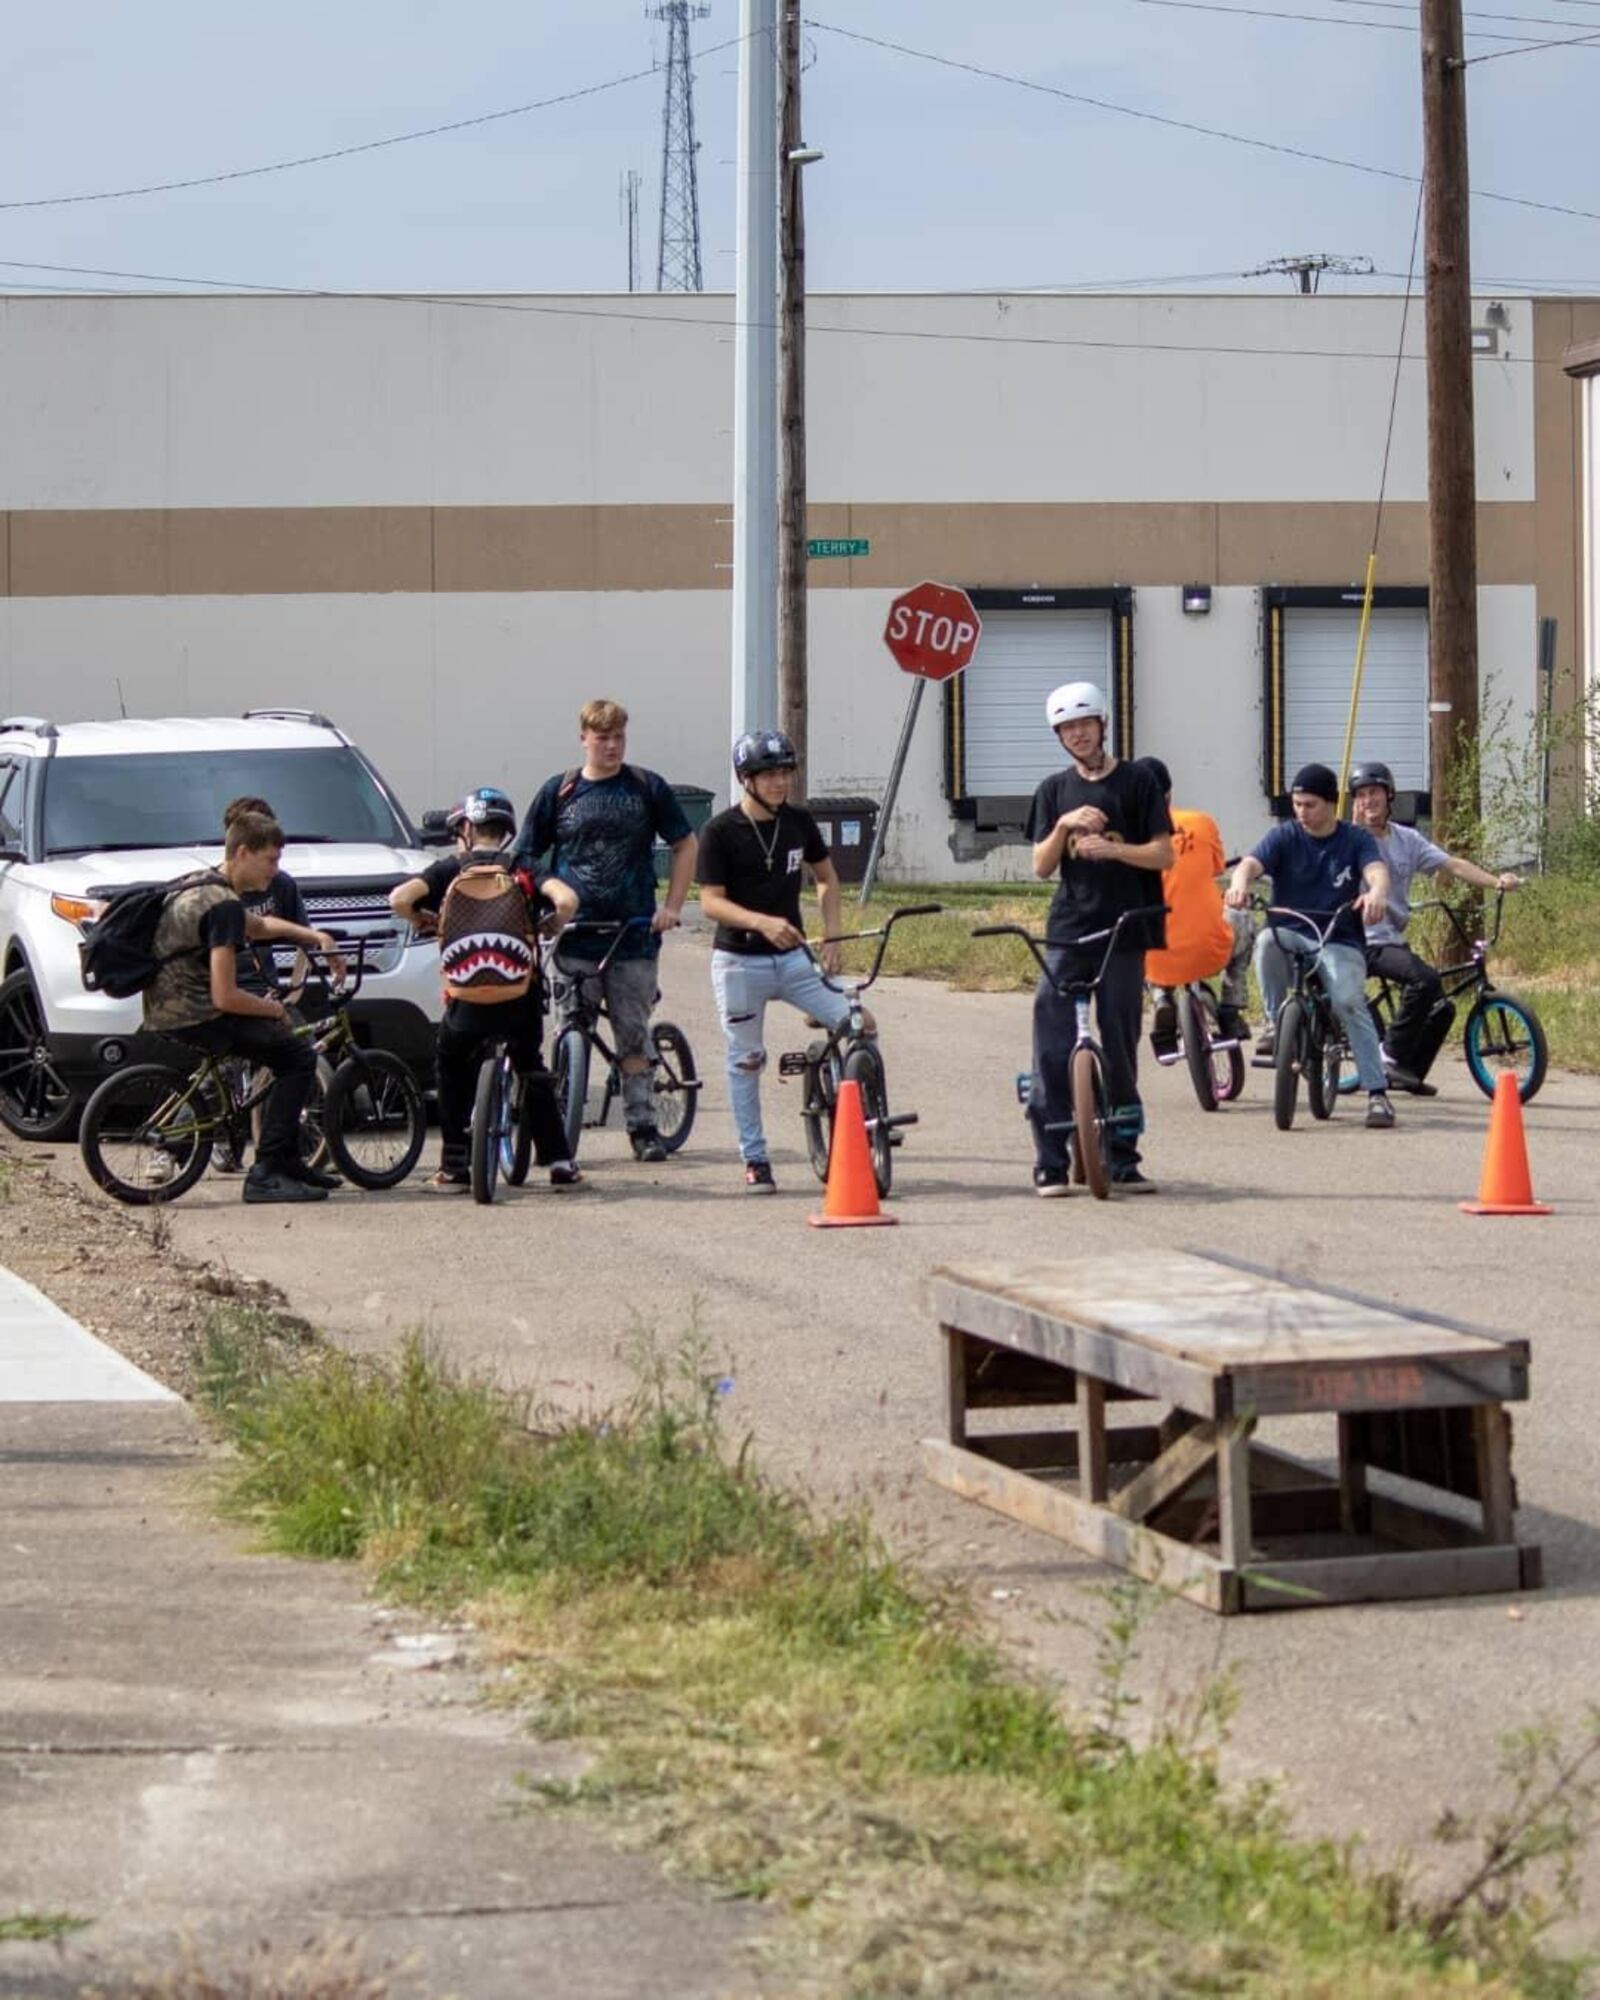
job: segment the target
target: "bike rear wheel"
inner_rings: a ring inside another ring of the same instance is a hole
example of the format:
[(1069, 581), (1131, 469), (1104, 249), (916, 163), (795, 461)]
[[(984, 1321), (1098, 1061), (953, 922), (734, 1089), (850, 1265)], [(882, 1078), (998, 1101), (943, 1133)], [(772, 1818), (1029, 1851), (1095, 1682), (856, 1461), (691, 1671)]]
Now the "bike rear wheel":
[(427, 1114), (422, 1092), (407, 1065), (386, 1051), (366, 1050), (347, 1056), (334, 1073), (322, 1111), (328, 1154), (338, 1172), (355, 1186), (373, 1192), (399, 1185), (415, 1168), (426, 1142)]
[(513, 1078), (508, 1057), (496, 1052), (480, 1064), (469, 1138), (469, 1170), (472, 1198), (481, 1205), (494, 1202), (503, 1143), (508, 1135)]
[(91, 1179), (110, 1196), (130, 1206), (152, 1205), (176, 1199), (198, 1182), (212, 1156), (214, 1130), (219, 1129), (223, 1114), (221, 1098), (209, 1080), (197, 1088), (187, 1103), (181, 1103), (186, 1081), (162, 1065), (138, 1065), (109, 1075), (87, 1100), (80, 1126), (80, 1150)]
[(1215, 1112), (1219, 1102), (1211, 1060), (1210, 1043), (1213, 1022), (1209, 1009), (1193, 987), (1185, 985), (1178, 988), (1176, 997), (1179, 1028), (1188, 1069), (1198, 1102), (1204, 1112)]
[(1110, 1177), (1107, 1153), (1108, 1140), (1105, 1089), (1101, 1060), (1096, 1050), (1081, 1046), (1073, 1052), (1070, 1072), (1074, 1123), (1072, 1135), (1073, 1177), (1086, 1185), (1095, 1199), (1105, 1200), (1109, 1197)]
[(879, 1198), (888, 1198), (891, 1189), (893, 1165), (891, 1128), (886, 1123), (888, 1115), (886, 1076), (881, 1057), (875, 1048), (857, 1044), (845, 1058), (843, 1079), (857, 1083)]
[(1274, 1116), (1278, 1130), (1287, 1131), (1291, 1129), (1295, 1118), (1300, 1076), (1306, 1061), (1306, 1027), (1303, 1001), (1297, 996), (1291, 996), (1282, 1004), (1277, 1021), (1275, 1053)]
[(590, 1045), (582, 1030), (574, 1025), (561, 1030), (556, 1041), (552, 1065), (552, 1071), (557, 1107), (566, 1138), (568, 1158), (576, 1163), (582, 1133), (589, 1076)]
[(509, 1128), (501, 1140), (500, 1170), (508, 1185), (519, 1186), (525, 1184), (532, 1160), (533, 1142), (531, 1115), (532, 1087), (527, 1079), (513, 1073), (510, 1080)]
[(650, 1030), (654, 1054), (653, 1087), (653, 1115), (656, 1132), (668, 1153), (675, 1153), (686, 1141), (694, 1123), (699, 1092), (695, 1087), (697, 1075), (693, 1053), (684, 1032), (671, 1022), (657, 1022)]
[(1493, 989), (1481, 995), (1469, 1013), (1462, 1040), (1469, 1070), (1478, 1089), (1492, 1098), (1499, 1074), (1509, 1071), (1517, 1077), (1520, 1100), (1526, 1104), (1541, 1087), (1548, 1069), (1548, 1045), (1542, 1025), (1530, 1004), (1510, 993)]
[(1307, 1020), (1306, 1075), (1308, 1105), (1313, 1117), (1321, 1122), (1329, 1119), (1338, 1102), (1340, 1077), (1343, 1064), (1344, 1042), (1335, 1025), (1319, 1012), (1313, 1012)]

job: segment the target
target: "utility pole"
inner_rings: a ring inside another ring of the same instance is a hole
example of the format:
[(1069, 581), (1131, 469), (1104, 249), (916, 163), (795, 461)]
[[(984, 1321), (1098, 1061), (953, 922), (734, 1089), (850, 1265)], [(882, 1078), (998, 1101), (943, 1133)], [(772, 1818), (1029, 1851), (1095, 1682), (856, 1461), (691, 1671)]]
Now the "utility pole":
[(806, 797), (808, 708), (807, 503), (805, 411), (805, 248), (803, 176), (812, 154), (803, 146), (801, 107), (801, 19), (798, 0), (783, 0), (779, 173), (780, 359), (779, 637), (778, 666), (780, 726), (795, 745), (798, 761), (795, 797)]
[(777, 92), (779, 65), (777, 0), (741, 0), (740, 23), (735, 361), (733, 597), (732, 614), (732, 734), (772, 726), (779, 712), (777, 678), (777, 241), (778, 167)]
[(1469, 243), (1467, 115), (1461, 0), (1421, 0), (1423, 95), (1429, 515), (1429, 655), (1430, 773), (1434, 838), (1448, 847), (1452, 826), (1470, 834), (1479, 813), (1475, 762), (1479, 725), (1476, 504)]

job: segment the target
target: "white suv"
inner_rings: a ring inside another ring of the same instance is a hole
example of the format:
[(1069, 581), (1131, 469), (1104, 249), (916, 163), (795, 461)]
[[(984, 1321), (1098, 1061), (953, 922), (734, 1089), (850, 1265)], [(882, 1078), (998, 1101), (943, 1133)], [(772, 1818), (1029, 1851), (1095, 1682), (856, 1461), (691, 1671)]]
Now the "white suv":
[[(108, 1070), (146, 1053), (139, 998), (118, 1000), (85, 991), (79, 974), (79, 925), (107, 890), (134, 882), (170, 879), (220, 862), (222, 809), (237, 796), (264, 797), (289, 835), (283, 866), (298, 881), (311, 923), (343, 937), (398, 931), (387, 905), (391, 889), (427, 864), (418, 835), (393, 793), (354, 744), (325, 717), (302, 710), (256, 710), (241, 718), (180, 718), (55, 724), (29, 716), (0, 720), (0, 1119), (19, 1137), (53, 1140), (70, 1132), (85, 1096)], [(362, 1038), (393, 1051), (428, 1077), (440, 1002), (436, 947), (406, 936), (371, 961), (353, 1011)]]

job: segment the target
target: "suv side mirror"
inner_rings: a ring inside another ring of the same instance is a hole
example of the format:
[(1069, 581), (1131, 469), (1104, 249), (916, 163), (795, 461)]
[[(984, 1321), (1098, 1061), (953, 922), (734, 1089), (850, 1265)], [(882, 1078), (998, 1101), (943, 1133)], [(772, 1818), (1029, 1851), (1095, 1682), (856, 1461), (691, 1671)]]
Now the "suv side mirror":
[(420, 843), (424, 847), (450, 846), (454, 844), (454, 836), (448, 826), (446, 809), (429, 809), (422, 814), (419, 831)]

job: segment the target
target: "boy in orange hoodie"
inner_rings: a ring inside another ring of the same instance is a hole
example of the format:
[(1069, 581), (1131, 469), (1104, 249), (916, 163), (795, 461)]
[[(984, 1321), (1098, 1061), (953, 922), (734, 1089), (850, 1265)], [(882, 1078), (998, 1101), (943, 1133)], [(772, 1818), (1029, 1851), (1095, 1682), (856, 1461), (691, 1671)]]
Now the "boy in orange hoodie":
[(1254, 926), (1249, 913), (1226, 910), (1217, 879), (1226, 866), (1221, 834), (1213, 818), (1204, 812), (1172, 808), (1170, 772), (1159, 757), (1139, 759), (1155, 776), (1167, 800), (1174, 831), (1175, 864), (1162, 877), (1163, 896), (1168, 908), (1165, 949), (1146, 954), (1146, 977), (1154, 992), (1155, 1005), (1151, 1033), (1152, 1050), (1159, 1059), (1177, 1054), (1178, 1037), (1172, 988), (1223, 975), (1217, 1027), (1225, 1038), (1249, 1040), (1249, 1029), (1245, 1017)]

